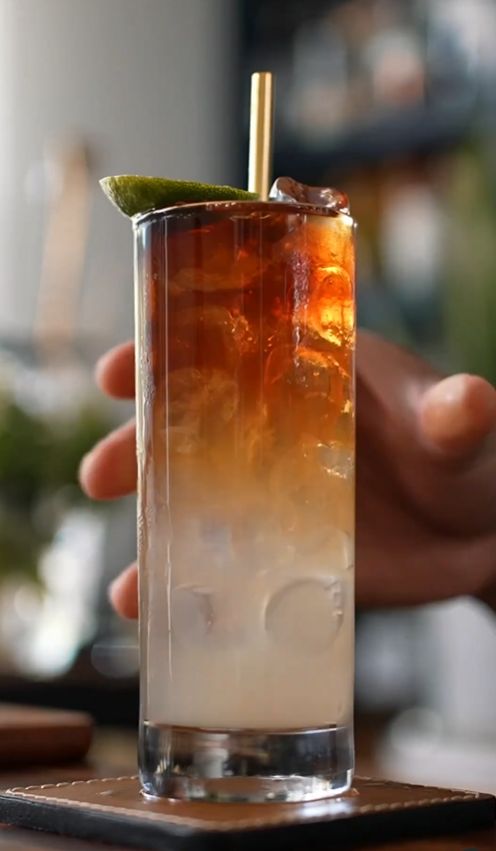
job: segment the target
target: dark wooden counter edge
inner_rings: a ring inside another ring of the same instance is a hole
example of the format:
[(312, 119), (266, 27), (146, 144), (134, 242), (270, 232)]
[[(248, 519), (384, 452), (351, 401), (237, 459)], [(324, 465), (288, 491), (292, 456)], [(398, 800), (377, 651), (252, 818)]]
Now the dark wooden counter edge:
[(196, 827), (168, 823), (152, 824), (134, 816), (105, 814), (64, 804), (57, 805), (18, 798), (0, 792), (0, 821), (21, 827), (40, 830), (81, 839), (102, 841), (152, 851), (163, 851), (166, 841), (168, 851), (230, 851), (256, 848), (261, 851), (265, 848), (275, 849), (308, 848), (320, 841), (332, 842), (334, 847), (351, 848), (358, 845), (375, 845), (393, 840), (417, 839), (451, 835), (494, 826), (496, 815), (496, 802), (492, 796), (480, 796), (469, 802), (456, 801), (424, 807), (414, 806), (400, 810), (359, 815), (330, 822), (295, 823), (248, 830), (200, 830)]

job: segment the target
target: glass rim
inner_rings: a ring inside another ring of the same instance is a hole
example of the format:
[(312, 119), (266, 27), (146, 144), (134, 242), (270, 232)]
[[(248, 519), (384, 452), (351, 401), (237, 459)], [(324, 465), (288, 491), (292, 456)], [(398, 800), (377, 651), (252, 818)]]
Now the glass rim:
[(131, 217), (133, 228), (137, 229), (142, 225), (156, 218), (161, 219), (177, 216), (181, 217), (193, 214), (198, 211), (213, 211), (217, 208), (227, 212), (232, 209), (243, 208), (252, 208), (253, 213), (258, 210), (262, 212), (268, 208), (272, 211), (276, 209), (282, 213), (297, 215), (306, 215), (343, 220), (348, 220), (351, 226), (355, 227), (356, 223), (348, 209), (337, 209), (301, 202), (290, 202), (271, 200), (265, 201), (249, 199), (244, 200), (233, 199), (231, 200), (207, 200), (199, 202), (181, 203), (136, 214)]

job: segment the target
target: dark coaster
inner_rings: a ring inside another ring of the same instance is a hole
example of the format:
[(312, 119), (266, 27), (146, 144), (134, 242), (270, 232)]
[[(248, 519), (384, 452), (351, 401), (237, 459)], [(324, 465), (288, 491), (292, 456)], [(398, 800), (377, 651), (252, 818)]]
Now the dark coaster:
[(120, 777), (16, 788), (0, 793), (0, 821), (80, 838), (104, 841), (142, 849), (190, 850), (257, 849), (328, 849), (373, 841), (378, 842), (400, 837), (446, 834), (491, 825), (495, 818), (495, 799), (489, 795), (402, 784), (356, 777), (354, 788), (343, 797), (303, 804), (223, 804), (146, 799), (141, 795), (137, 777)]

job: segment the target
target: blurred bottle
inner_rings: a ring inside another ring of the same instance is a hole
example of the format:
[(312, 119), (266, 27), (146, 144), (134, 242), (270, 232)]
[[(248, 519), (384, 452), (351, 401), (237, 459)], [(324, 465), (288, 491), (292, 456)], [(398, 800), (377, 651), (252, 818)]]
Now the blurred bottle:
[(347, 117), (348, 89), (347, 46), (329, 18), (323, 18), (305, 23), (296, 32), (293, 44), (292, 81), (288, 105), (289, 124), (293, 132), (307, 144), (315, 144), (327, 140), (341, 128)]

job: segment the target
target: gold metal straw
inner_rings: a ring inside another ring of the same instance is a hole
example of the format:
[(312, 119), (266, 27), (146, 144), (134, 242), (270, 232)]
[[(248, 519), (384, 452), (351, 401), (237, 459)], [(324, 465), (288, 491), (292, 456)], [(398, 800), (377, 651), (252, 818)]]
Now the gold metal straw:
[(248, 189), (260, 196), (261, 200), (267, 200), (271, 181), (273, 142), (274, 88), (273, 74), (269, 72), (257, 72), (252, 75), (251, 82), (250, 127), (249, 158)]

